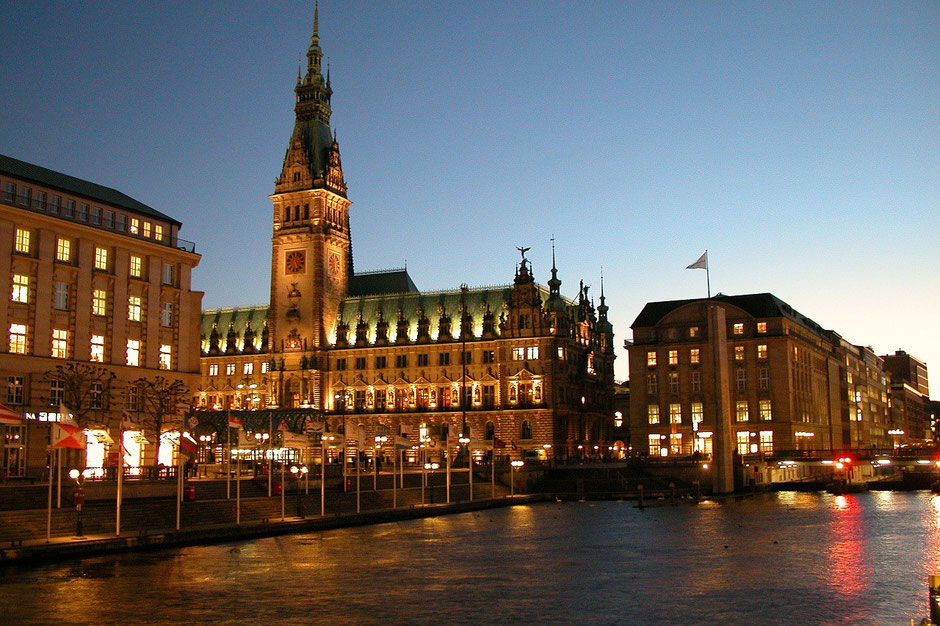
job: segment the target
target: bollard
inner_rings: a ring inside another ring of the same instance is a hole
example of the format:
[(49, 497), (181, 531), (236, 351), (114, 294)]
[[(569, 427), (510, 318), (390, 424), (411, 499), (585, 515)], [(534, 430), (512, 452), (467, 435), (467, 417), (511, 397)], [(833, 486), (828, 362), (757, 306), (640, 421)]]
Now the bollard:
[(638, 497), (638, 508), (644, 508), (644, 487), (641, 483), (637, 485)]
[(673, 506), (675, 506), (677, 502), (677, 493), (675, 483), (670, 482), (672, 483), (669, 483), (669, 487), (671, 491), (671, 502)]
[(929, 585), (930, 615), (930, 624), (940, 624), (940, 575), (930, 575), (928, 579)]
[(700, 499), (701, 495), (701, 490), (700, 481), (696, 480), (697, 481), (693, 481), (694, 489), (694, 498), (697, 502)]

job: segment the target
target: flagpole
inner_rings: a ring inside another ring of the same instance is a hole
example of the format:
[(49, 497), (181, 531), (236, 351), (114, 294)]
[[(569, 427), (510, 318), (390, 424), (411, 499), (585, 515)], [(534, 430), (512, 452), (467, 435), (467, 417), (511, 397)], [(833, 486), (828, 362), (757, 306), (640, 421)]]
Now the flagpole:
[(707, 288), (708, 298), (711, 299), (710, 290), (710, 270), (709, 270), (707, 254), (708, 250), (706, 248), (705, 252), (706, 268)]
[[(120, 537), (121, 529), (121, 517), (122, 495), (124, 461), (123, 426), (119, 429), (119, 443), (118, 448), (119, 452), (118, 467), (116, 503), (116, 529), (115, 534)], [(121, 419), (123, 420), (123, 414)]]
[(271, 497), (272, 493), (272, 459), (273, 429), (273, 414), (269, 414), (269, 437), (267, 441), (267, 449), (266, 453), (267, 455), (268, 493), (268, 497)]
[(61, 468), (61, 448), (56, 448), (56, 464), (57, 486), (57, 501), (56, 508), (61, 508), (61, 489), (62, 485)]
[(183, 434), (180, 430), (177, 453), (178, 451), (177, 475), (178, 473), (176, 500), (176, 530), (180, 531), (181, 506), (183, 489), (182, 484), (183, 463), (182, 460), (183, 455), (182, 450), (182, 440)]
[(393, 468), (392, 478), (393, 488), (393, 508), (397, 508), (397, 489), (396, 474), (398, 469), (400, 465), (399, 458), (401, 451), (398, 450), (398, 443), (396, 439), (395, 445), (395, 449), (396, 453), (394, 457), (395, 461)]
[(228, 411), (227, 434), (227, 451), (225, 468), (226, 466), (226, 499), (231, 500), (231, 410)]
[(451, 499), (451, 450), (449, 440), (449, 430), (448, 432), (448, 436), (445, 441), (446, 447), (445, 451), (446, 453), (446, 503), (450, 505)]
[(53, 459), (54, 449), (52, 446), (52, 442), (53, 436), (51, 430), (55, 428), (54, 424), (50, 426), (50, 441), (48, 450), (49, 452), (49, 478), (48, 497), (47, 518), (46, 539), (46, 543), (49, 543), (51, 539), (51, 528), (52, 506), (52, 491), (53, 471), (54, 463)]
[(325, 516), (325, 487), (326, 455), (325, 425), (325, 423), (324, 428), (321, 434), (321, 487), (320, 491), (321, 507), (321, 517)]
[(358, 514), (361, 510), (360, 495), (360, 468), (361, 458), (360, 454), (362, 435), (362, 431), (360, 428), (357, 432), (358, 440), (356, 450), (356, 511)]
[(240, 524), (241, 511), (240, 506), (241, 505), (240, 501), (241, 463), (240, 464), (241, 458), (240, 455), (236, 460), (237, 475), (236, 478), (236, 524)]

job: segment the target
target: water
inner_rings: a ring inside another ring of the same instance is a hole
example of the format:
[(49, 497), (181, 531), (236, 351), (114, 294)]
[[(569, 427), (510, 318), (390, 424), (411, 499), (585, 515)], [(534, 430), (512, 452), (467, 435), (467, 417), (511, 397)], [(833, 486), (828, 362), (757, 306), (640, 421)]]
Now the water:
[(227, 622), (242, 623), (489, 623), (530, 622), (612, 624), (715, 623), (900, 624), (928, 615), (926, 575), (940, 571), (940, 499), (928, 493), (873, 493), (846, 496), (784, 493), (727, 503), (684, 504), (639, 510), (630, 502), (548, 503), (398, 523), (158, 552), (111, 556), (25, 568), (0, 570), (0, 621), (7, 623)]

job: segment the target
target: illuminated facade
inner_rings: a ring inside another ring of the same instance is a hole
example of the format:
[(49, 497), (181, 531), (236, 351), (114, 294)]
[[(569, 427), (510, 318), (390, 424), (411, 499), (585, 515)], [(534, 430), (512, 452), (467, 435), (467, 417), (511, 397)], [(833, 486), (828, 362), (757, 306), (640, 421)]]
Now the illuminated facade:
[(613, 331), (602, 292), (596, 309), (582, 286), (575, 300), (563, 299), (555, 266), (547, 287), (535, 283), (531, 264), (523, 255), (510, 285), (487, 288), (465, 288), (432, 293), (418, 291), (405, 269), (358, 273), (354, 272), (347, 193), (338, 144), (330, 128), (331, 80), (323, 75), (316, 17), (305, 73), (295, 84), (295, 125), (273, 194), (271, 292), (268, 306), (204, 310), (202, 329), (202, 385), (194, 401), (205, 409), (308, 408), (325, 413), (334, 429), (343, 421), (354, 420), (370, 434), (405, 431), (416, 441), (421, 432), (436, 437), (468, 429), (473, 440), (499, 439), (532, 457), (599, 455), (609, 443), (613, 373)]
[(122, 409), (137, 410), (127, 390), (129, 381), (160, 376), (182, 380), (192, 389), (199, 385), (199, 342), (198, 329), (202, 292), (191, 291), (191, 272), (200, 260), (192, 244), (177, 237), (181, 223), (115, 190), (8, 157), (0, 156), (0, 252), (1, 276), (7, 277), (6, 297), (0, 299), (0, 366), (6, 389), (2, 402), (28, 416), (27, 427), (8, 428), (4, 464), (11, 475), (38, 474), (45, 468), (48, 427), (39, 422), (57, 418), (62, 391), (42, 377), (44, 373), (71, 361), (100, 365), (115, 374), (110, 403), (106, 397), (88, 400), (95, 405), (85, 425), (94, 429), (88, 466), (101, 467), (108, 429), (117, 425)]

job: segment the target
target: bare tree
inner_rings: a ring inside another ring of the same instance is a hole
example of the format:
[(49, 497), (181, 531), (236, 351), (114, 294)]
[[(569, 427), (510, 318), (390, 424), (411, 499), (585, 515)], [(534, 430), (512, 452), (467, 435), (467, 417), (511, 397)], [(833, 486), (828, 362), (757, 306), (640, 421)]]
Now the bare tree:
[[(171, 381), (162, 376), (158, 376), (154, 379), (141, 378), (131, 383), (139, 388), (139, 405), (142, 419), (141, 426), (145, 433), (149, 432), (153, 433), (155, 445), (159, 447), (161, 433), (171, 427), (181, 425), (183, 412), (189, 405), (189, 391), (183, 381), (178, 379)], [(154, 468), (158, 462), (158, 455), (154, 455)]]
[(79, 426), (86, 427), (104, 424), (111, 400), (113, 382), (117, 376), (111, 371), (101, 367), (79, 363), (68, 363), (63, 365), (59, 365), (43, 374), (42, 380), (49, 383), (51, 388), (58, 388), (62, 397), (50, 394), (49, 403), (58, 405), (60, 400), (70, 412), (74, 420)]

